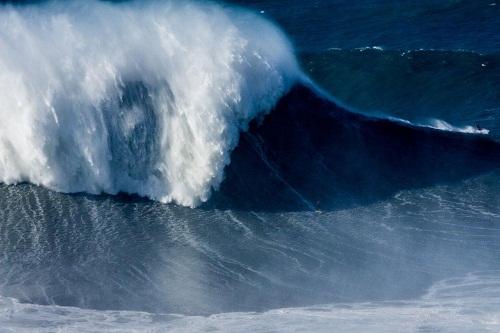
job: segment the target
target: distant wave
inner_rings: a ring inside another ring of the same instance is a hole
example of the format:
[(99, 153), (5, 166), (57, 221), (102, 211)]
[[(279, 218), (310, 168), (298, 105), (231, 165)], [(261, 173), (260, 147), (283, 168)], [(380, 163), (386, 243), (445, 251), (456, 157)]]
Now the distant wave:
[[(498, 114), (500, 103), (500, 96), (496, 88), (500, 83), (500, 54), (483, 54), (466, 50), (401, 50), (383, 49), (376, 47), (366, 47), (358, 49), (332, 49), (322, 52), (301, 54), (301, 58), (305, 71), (326, 90), (350, 107), (374, 114), (381, 113), (408, 120), (412, 122), (427, 125), (437, 125), (431, 119), (440, 119), (462, 130), (469, 126), (485, 128), (491, 131), (489, 134), (496, 139), (500, 139), (500, 124)], [(435, 126), (448, 130), (450, 126)]]
[(123, 192), (134, 193), (164, 202), (172, 202), (192, 206), (206, 200), (223, 179), (223, 170), (230, 160), (230, 152), (237, 144), (240, 131), (245, 129), (251, 120), (269, 111), (297, 78), (299, 71), (290, 45), (281, 32), (269, 22), (247, 12), (192, 2), (138, 2), (114, 4), (92, 0), (66, 2), (58, 1), (26, 6), (1, 5), (0, 11), (0, 181), (9, 184), (26, 181), (64, 192), (114, 193)]

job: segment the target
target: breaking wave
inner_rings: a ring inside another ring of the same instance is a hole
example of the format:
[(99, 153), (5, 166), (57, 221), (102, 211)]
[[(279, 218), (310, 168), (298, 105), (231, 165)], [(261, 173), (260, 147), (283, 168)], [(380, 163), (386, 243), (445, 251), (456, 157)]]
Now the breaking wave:
[(474, 127), (455, 127), (441, 120), (419, 125), (394, 117), (374, 117), (353, 113), (322, 92), (301, 72), (289, 42), (279, 29), (257, 15), (235, 8), (187, 2), (131, 2), (114, 4), (92, 1), (57, 1), (29, 6), (0, 6), (0, 135), (0, 182), (8, 184), (29, 182), (62, 192), (115, 193), (123, 192), (193, 207), (207, 201), (214, 189), (220, 189), (211, 202), (220, 207), (244, 209), (308, 209), (324, 208), (383, 197), (405, 188), (462, 178), (497, 168), (500, 156), (500, 145), (483, 136), (463, 134), (488, 134), (488, 130)]
[(270, 23), (253, 14), (236, 9), (188, 2), (157, 2), (112, 4), (93, 1), (58, 1), (30, 6), (1, 5), (0, 10), (0, 165), (0, 181), (9, 184), (26, 181), (64, 192), (114, 193), (121, 192), (134, 193), (164, 202), (172, 202), (192, 206), (207, 200), (212, 189), (218, 187), (223, 178), (223, 170), (230, 160), (230, 153), (237, 144), (240, 131), (245, 130), (251, 120), (268, 112), (297, 79), (299, 72), (290, 44), (280, 31)]

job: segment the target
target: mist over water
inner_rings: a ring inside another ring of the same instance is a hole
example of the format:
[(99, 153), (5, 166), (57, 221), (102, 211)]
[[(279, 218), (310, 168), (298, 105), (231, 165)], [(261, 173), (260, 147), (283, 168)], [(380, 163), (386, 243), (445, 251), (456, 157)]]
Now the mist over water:
[[(494, 29), (496, 7), (483, 2), (402, 2), (396, 7), (387, 2), (318, 1), (307, 3), (272, 1), (239, 1), (253, 12), (227, 3), (138, 1), (112, 2), (86, 1), (59, 1), (0, 4), (0, 292), (0, 332), (332, 332), (497, 332), (500, 328), (500, 156), (498, 103), (499, 71)], [(446, 25), (465, 19), (453, 41)], [(458, 44), (474, 50), (456, 50)], [(476, 36), (490, 36), (486, 43)]]

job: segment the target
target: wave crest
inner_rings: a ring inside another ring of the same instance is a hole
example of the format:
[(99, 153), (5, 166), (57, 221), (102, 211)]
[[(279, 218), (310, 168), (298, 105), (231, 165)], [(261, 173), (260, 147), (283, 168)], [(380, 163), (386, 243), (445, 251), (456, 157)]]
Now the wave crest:
[(26, 181), (64, 192), (114, 193), (121, 192), (134, 193), (162, 201), (192, 206), (208, 199), (212, 189), (218, 187), (223, 178), (223, 169), (229, 162), (231, 150), (237, 145), (240, 131), (245, 130), (252, 119), (267, 112), (291, 86), (299, 75), (299, 70), (290, 45), (282, 33), (270, 23), (252, 14), (239, 10), (192, 3), (156, 2), (117, 4), (102, 3), (94, 0), (65, 3), (57, 1), (46, 4), (20, 7), (0, 6), (0, 174), (0, 181), (8, 184)]

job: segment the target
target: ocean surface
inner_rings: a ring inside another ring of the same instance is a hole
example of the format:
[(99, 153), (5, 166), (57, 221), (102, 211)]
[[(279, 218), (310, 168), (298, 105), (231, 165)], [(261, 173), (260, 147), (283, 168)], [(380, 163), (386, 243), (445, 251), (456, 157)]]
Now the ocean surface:
[(0, 15), (0, 333), (51, 332), (409, 332), (427, 333), (500, 332), (500, 3), (494, 0), (356, 0), (149, 1), (50, 1), (1, 1)]

